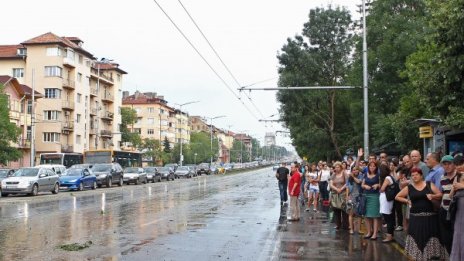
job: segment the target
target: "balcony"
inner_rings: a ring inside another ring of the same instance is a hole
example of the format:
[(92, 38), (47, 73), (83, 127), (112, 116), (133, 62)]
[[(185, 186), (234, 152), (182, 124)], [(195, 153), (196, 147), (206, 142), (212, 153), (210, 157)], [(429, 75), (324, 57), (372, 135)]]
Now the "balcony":
[(21, 113), (20, 115), (20, 113), (16, 111), (10, 110), (9, 113), (9, 118), (12, 120), (20, 120)]
[(72, 101), (63, 101), (62, 104), (62, 109), (65, 110), (74, 110), (74, 102)]
[(114, 79), (111, 77), (106, 75), (103, 70), (100, 70), (92, 68), (91, 71), (91, 77), (95, 78), (95, 79), (99, 80), (104, 83), (112, 85), (114, 84)]
[(73, 146), (71, 145), (67, 145), (68, 144), (64, 145), (61, 145), (61, 151), (62, 153), (66, 153), (67, 151), (67, 153), (74, 152), (73, 150)]
[(101, 117), (102, 120), (106, 120), (111, 121), (113, 120), (114, 114), (112, 112), (104, 111), (103, 110)]
[(25, 149), (29, 148), (30, 150), (31, 146), (31, 142), (30, 139), (19, 139), (17, 144), (18, 146), (18, 148), (22, 148)]
[(90, 96), (92, 96), (97, 97), (98, 95), (98, 89), (95, 87), (91, 87), (90, 90)]
[(96, 135), (97, 131), (95, 130), (97, 129), (91, 126), (89, 130), (89, 135)]
[(75, 88), (75, 82), (71, 80), (67, 79), (63, 79), (63, 84), (62, 82), (63, 88), (71, 89), (69, 90), (74, 90)]
[(90, 107), (90, 115), (95, 116), (97, 115), (97, 110), (98, 112), (97, 108)]
[(101, 137), (106, 138), (111, 138), (112, 136), (112, 132), (109, 130), (101, 130), (100, 133)]
[(66, 134), (66, 135), (73, 131), (74, 127), (74, 122), (72, 121), (67, 121), (62, 124), (62, 134)]
[(105, 91), (103, 97), (101, 97), (101, 100), (104, 102), (108, 102), (112, 103), (113, 101), (113, 97), (111, 93), (107, 91)]
[(74, 68), (75, 68), (75, 63), (74, 59), (66, 57), (64, 57), (63, 60), (63, 65), (67, 67)]

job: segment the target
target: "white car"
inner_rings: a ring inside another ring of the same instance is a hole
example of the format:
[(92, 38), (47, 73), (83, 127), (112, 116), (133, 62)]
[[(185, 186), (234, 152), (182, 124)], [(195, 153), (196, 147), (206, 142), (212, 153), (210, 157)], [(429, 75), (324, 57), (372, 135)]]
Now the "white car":
[(148, 183), (148, 181), (147, 174), (143, 168), (137, 167), (128, 167), (124, 169), (123, 176), (123, 180), (125, 184), (133, 183), (137, 185), (137, 184), (142, 183)]
[(65, 172), (66, 168), (64, 165), (54, 164), (43, 164), (35, 166), (37, 167), (46, 168), (50, 169), (59, 176)]
[(56, 195), (59, 191), (60, 184), (59, 183), (59, 176), (49, 168), (37, 167), (31, 167), (29, 168), (21, 168), (15, 172), (16, 173), (12, 176), (2, 180), (1, 183), (2, 190), (1, 193), (2, 197), (6, 197), (10, 194), (27, 194), (35, 196), (40, 192), (47, 192), (49, 191)]

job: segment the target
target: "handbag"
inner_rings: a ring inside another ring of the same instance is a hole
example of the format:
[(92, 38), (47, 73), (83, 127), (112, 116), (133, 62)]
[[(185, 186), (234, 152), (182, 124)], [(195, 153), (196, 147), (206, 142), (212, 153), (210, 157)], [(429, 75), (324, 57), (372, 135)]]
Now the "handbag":
[[(431, 202), (433, 206), (433, 210), (434, 212), (438, 212), (440, 210), (441, 204), (441, 200), (432, 199)], [(432, 195), (433, 193), (433, 192), (431, 188), (431, 184), (429, 180), (428, 182), (427, 180), (426, 185), (429, 190)]]
[(340, 193), (331, 193), (331, 204), (332, 208), (340, 209), (344, 210), (345, 209), (346, 201), (344, 194)]
[(357, 215), (360, 216), (364, 216), (366, 213), (366, 205), (367, 199), (365, 195), (361, 193), (356, 197), (356, 206), (355, 210)]
[(391, 179), (393, 183), (391, 185), (387, 186), (385, 193), (387, 201), (393, 201), (400, 190), (398, 182), (396, 182), (393, 178)]

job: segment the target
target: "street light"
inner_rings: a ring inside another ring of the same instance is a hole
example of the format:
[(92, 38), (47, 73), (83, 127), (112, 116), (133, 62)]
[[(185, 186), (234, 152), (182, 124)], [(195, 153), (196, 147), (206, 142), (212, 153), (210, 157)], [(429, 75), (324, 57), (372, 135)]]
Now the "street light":
[(195, 103), (197, 103), (200, 101), (193, 101), (185, 103), (181, 104), (178, 104), (180, 108), (179, 110), (180, 114), (180, 121), (181, 121), (180, 125), (181, 125), (179, 129), (180, 131), (180, 166), (184, 165), (183, 164), (183, 155), (182, 151), (183, 147), (182, 136), (182, 118), (183, 120), (182, 113), (182, 108), (183, 106)]
[(205, 117), (210, 119), (210, 139), (211, 137), (210, 142), (210, 167), (212, 164), (212, 143), (213, 139), (212, 135), (213, 131), (212, 131), (213, 129), (212, 120), (215, 119), (226, 117), (227, 116), (222, 115), (221, 116), (209, 117)]
[(196, 165), (196, 159), (197, 153), (194, 153), (194, 165)]

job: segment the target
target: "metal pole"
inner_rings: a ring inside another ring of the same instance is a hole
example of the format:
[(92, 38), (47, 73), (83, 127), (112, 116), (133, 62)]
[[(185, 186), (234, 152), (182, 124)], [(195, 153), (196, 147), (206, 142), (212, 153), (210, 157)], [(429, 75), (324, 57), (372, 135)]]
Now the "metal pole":
[(30, 163), (30, 167), (36, 166), (35, 165), (35, 103), (35, 69), (32, 69), (32, 93), (31, 112), (31, 148)]
[[(100, 123), (99, 119), (100, 109), (98, 108), (96, 108), (96, 117), (97, 123), (96, 130), (96, 134), (95, 139), (96, 137), (95, 144), (95, 149), (98, 150), (99, 140), (99, 127)], [(97, 95), (100, 94), (100, 64), (97, 60)], [(101, 107), (102, 106), (99, 102), (99, 106)]]
[(212, 133), (212, 129), (213, 127), (212, 122), (213, 118), (211, 118), (210, 123), (210, 167), (212, 164), (212, 140), (213, 142)]
[(243, 134), (241, 134), (241, 141), (240, 152), (241, 150), (240, 155), (240, 162), (242, 166), (243, 163), (243, 148), (242, 150), (243, 144)]
[(183, 164), (183, 156), (182, 151), (183, 147), (182, 142), (183, 144), (182, 139), (182, 105), (180, 105), (180, 123), (181, 121), (180, 125), (181, 125), (179, 129), (180, 133), (180, 165), (182, 168)]
[(367, 42), (366, 38), (367, 34), (366, 15), (366, 11), (365, 0), (362, 1), (363, 23), (363, 89), (364, 111), (364, 156), (366, 160), (369, 154), (369, 140), (368, 119), (368, 83), (367, 60)]

